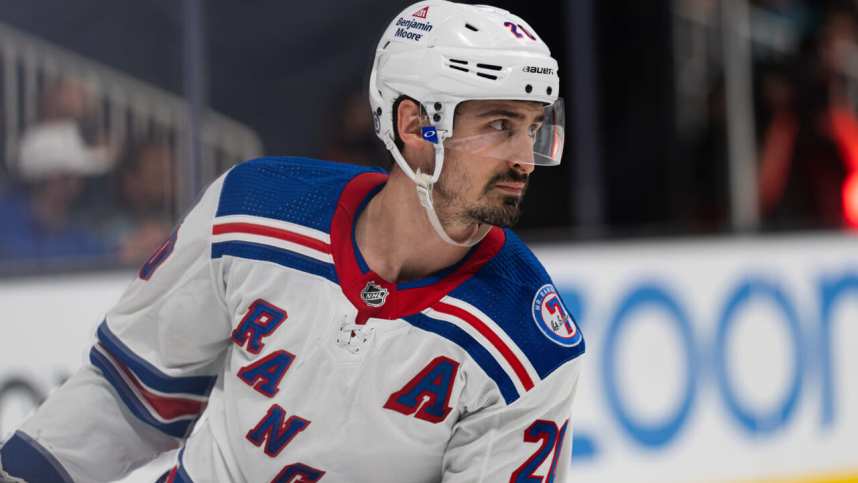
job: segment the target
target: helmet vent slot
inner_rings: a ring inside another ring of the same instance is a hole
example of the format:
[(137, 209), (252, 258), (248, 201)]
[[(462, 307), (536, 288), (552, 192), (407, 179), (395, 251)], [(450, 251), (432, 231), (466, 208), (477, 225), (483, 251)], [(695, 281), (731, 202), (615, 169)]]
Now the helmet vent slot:
[(463, 72), (472, 73), (480, 77), (492, 80), (498, 80), (500, 71), (502, 71), (504, 67), (498, 65), (492, 64), (477, 63), (471, 64), (469, 60), (447, 58), (447, 67)]
[(478, 63), (477, 66), (479, 68), (491, 70), (495, 71), (499, 71), (503, 68), (500, 66), (490, 64), (486, 64)]
[(478, 28), (466, 22), (465, 27), (475, 32), (478, 32), (479, 30)]

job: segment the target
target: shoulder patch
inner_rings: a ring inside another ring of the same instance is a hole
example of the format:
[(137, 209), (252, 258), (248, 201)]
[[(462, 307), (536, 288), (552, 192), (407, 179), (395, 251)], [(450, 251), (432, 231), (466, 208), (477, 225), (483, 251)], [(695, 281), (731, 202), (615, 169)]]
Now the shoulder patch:
[(571, 314), (565, 307), (553, 284), (545, 284), (536, 291), (531, 306), (532, 318), (536, 325), (545, 336), (554, 343), (566, 347), (573, 347), (581, 343), (582, 337)]

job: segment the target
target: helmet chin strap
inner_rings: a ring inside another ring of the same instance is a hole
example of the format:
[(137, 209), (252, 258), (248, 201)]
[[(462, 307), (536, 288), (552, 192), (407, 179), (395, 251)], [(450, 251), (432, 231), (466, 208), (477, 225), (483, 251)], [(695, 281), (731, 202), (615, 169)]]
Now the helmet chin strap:
[(445, 157), (443, 141), (447, 134), (439, 130), (439, 140), (434, 145), (435, 162), (434, 171), (431, 175), (424, 173), (418, 168), (416, 172), (410, 167), (394, 143), (389, 143), (388, 148), (396, 161), (410, 179), (415, 182), (418, 200), (423, 207), (429, 221), (437, 235), (446, 242), (452, 245), (464, 247), (472, 247), (481, 241), (491, 229), (491, 225), (481, 224), (476, 225), (469, 236), (463, 241), (454, 240), (445, 230), (435, 210), (433, 198), (433, 187), (438, 180), (442, 171)]

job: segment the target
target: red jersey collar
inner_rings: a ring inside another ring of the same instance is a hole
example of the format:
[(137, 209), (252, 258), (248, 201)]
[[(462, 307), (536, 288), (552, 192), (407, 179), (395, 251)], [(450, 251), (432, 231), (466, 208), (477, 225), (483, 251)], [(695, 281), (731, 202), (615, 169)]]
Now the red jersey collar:
[(360, 254), (353, 237), (357, 215), (368, 200), (387, 181), (387, 175), (380, 173), (365, 173), (355, 177), (346, 185), (341, 194), (332, 220), (331, 231), (331, 248), (338, 280), (342, 291), (358, 311), (356, 322), (363, 325), (369, 317), (393, 320), (422, 311), (435, 303), (468, 279), (499, 252), (505, 241), (504, 230), (494, 226), (482, 241), (469, 252), (464, 259), (453, 267), (421, 280), (400, 284), (387, 282), (370, 269), (362, 270)]

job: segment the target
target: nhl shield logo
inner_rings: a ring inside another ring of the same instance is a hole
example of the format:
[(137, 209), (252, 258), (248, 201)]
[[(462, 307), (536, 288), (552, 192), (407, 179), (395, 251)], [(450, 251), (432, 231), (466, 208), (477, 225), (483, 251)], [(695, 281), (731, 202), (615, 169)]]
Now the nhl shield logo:
[(384, 304), (389, 293), (388, 289), (382, 287), (374, 282), (370, 281), (366, 285), (361, 292), (360, 296), (365, 304), (371, 307), (380, 307)]
[(571, 315), (563, 304), (553, 285), (547, 284), (541, 287), (534, 296), (532, 306), (532, 315), (537, 326), (544, 335), (557, 344), (567, 347), (575, 346), (580, 342), (581, 336)]

